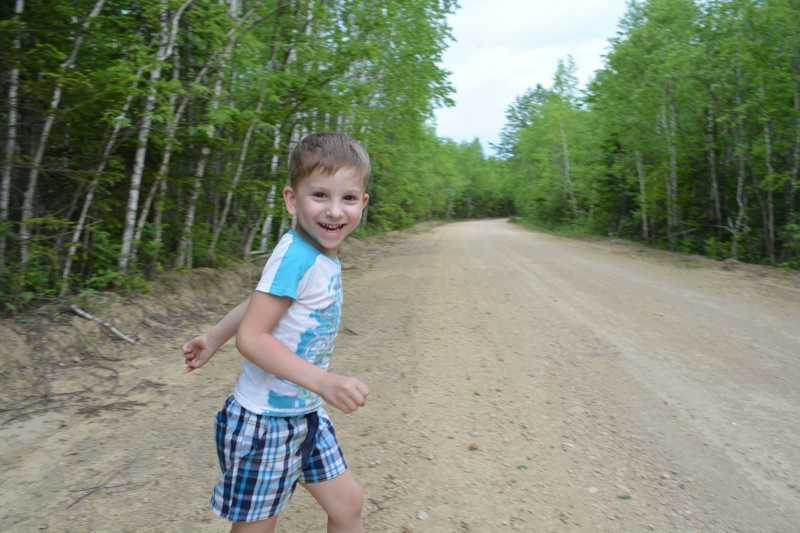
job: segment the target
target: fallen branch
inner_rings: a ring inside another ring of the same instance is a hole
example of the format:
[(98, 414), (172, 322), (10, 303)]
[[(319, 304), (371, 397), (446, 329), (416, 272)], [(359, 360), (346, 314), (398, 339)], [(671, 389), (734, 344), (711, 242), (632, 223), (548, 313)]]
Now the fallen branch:
[(81, 490), (85, 490), (88, 492), (81, 496), (68, 505), (67, 508), (70, 508), (97, 491), (103, 488), (118, 475), (129, 468), (144, 452), (143, 450), (127, 464), (123, 467), (110, 476), (107, 480), (100, 485), (87, 489), (79, 489)]
[(134, 345), (139, 344), (136, 340), (126, 335), (121, 332), (115, 327), (108, 323), (90, 314), (73, 304), (69, 306), (75, 313), (82, 317), (95, 322), (105, 327), (117, 336), (126, 341)]

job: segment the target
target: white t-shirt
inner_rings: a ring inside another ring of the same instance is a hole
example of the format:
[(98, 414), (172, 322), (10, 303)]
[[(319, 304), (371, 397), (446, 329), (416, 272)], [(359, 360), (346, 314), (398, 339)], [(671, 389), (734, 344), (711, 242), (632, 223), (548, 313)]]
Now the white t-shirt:
[[(272, 335), (296, 354), (322, 369), (327, 370), (339, 327), (343, 296), (340, 263), (321, 252), (294, 231), (289, 231), (276, 246), (264, 269), (256, 290), (278, 296), (288, 296), (294, 300), (272, 331)], [(271, 416), (296, 416), (310, 413), (319, 409), (322, 401), (318, 395), (262, 369), (244, 358), (241, 374), (235, 389), (234, 398), (246, 409), (255, 413)]]

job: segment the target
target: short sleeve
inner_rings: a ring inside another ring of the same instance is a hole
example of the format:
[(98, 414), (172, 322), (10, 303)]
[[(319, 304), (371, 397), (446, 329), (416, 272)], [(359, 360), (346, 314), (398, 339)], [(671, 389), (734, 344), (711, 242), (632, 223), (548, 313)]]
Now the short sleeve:
[(298, 297), (298, 288), (307, 271), (313, 266), (316, 258), (313, 252), (309, 253), (308, 246), (304, 241), (287, 233), (276, 247), (265, 266), (260, 280), (256, 288), (257, 291), (280, 296), (288, 296), (296, 301)]

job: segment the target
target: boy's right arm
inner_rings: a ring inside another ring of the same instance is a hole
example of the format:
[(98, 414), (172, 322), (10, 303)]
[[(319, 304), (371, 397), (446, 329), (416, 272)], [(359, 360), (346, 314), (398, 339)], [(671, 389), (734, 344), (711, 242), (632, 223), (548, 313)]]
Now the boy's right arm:
[(369, 390), (365, 384), (356, 378), (329, 373), (294, 353), (271, 334), (272, 330), (291, 303), (291, 298), (255, 291), (238, 332), (236, 343), (239, 352), (251, 362), (270, 373), (316, 393), (333, 406), (348, 414), (365, 405)]
[(217, 324), (204, 334), (190, 340), (183, 346), (183, 350), (188, 372), (198, 368), (210, 360), (217, 350), (236, 334), (248, 308), (251, 298), (249, 297), (232, 310)]

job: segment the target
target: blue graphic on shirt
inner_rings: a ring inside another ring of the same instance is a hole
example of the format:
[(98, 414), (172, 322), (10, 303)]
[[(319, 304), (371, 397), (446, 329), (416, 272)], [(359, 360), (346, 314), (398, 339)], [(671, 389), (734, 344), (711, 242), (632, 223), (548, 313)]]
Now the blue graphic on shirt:
[[(327, 370), (334, 347), (334, 343), (338, 333), (343, 298), (341, 274), (332, 274), (327, 293), (333, 293), (333, 301), (326, 307), (312, 312), (309, 316), (317, 321), (318, 325), (312, 328), (308, 328), (300, 337), (300, 342), (297, 347), (296, 354), (320, 368)], [(304, 388), (299, 388), (296, 396), (284, 396), (270, 389), (268, 401), (270, 405), (279, 408), (295, 408), (303, 406), (310, 399), (314, 398), (316, 394)], [(286, 383), (291, 382), (278, 378)]]

